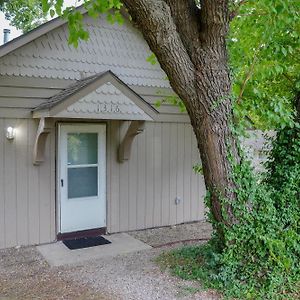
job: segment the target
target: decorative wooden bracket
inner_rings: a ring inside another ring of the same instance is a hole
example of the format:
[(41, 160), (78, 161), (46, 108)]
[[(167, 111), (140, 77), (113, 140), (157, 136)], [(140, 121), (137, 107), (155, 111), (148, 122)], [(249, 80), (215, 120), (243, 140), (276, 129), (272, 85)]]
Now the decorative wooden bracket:
[(45, 118), (40, 118), (39, 124), (35, 140), (34, 148), (33, 153), (33, 164), (36, 165), (40, 165), (45, 160), (44, 156), (45, 152), (45, 146), (48, 134), (50, 133), (50, 128), (47, 127), (46, 124)]
[(143, 132), (144, 130), (145, 125), (145, 121), (132, 121), (119, 147), (118, 154), (119, 162), (123, 162), (127, 160), (129, 160), (131, 152), (132, 143), (136, 135), (137, 135)]

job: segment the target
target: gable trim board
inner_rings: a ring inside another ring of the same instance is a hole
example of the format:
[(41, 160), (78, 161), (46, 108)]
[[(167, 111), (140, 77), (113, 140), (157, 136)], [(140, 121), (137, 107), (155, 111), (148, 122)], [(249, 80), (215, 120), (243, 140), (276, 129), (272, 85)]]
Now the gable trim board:
[[(106, 24), (104, 19), (93, 21), (85, 14), (84, 18), (94, 38), (77, 50), (69, 48), (66, 39), (66, 22), (58, 18), (15, 40), (0, 47), (0, 132), (0, 228), (0, 248), (55, 242), (59, 233), (60, 210), (57, 192), (61, 183), (57, 162), (61, 156), (59, 142), (64, 144), (65, 166), (77, 174), (83, 171), (82, 178), (95, 183), (96, 173), (105, 180), (106, 226), (109, 233), (171, 225), (205, 219), (203, 199), (205, 192), (203, 177), (195, 174), (192, 167), (200, 161), (196, 140), (186, 113), (180, 113), (164, 103), (159, 109), (153, 104), (165, 95), (173, 94), (159, 65), (151, 66), (145, 60), (151, 51), (142, 37), (127, 20), (122, 28)], [(64, 141), (59, 140), (59, 126), (64, 126), (71, 132), (73, 147), (82, 154), (79, 158), (75, 152), (73, 159), (93, 159), (84, 164), (79, 160), (70, 167), (67, 159), (68, 135), (64, 135)], [(102, 167), (105, 161), (105, 175), (96, 172), (94, 168), (101, 168), (90, 150), (102, 146)], [(93, 130), (100, 124), (106, 124), (106, 138), (96, 139)], [(115, 112), (95, 111), (95, 107), (104, 104), (117, 104)], [(16, 128), (16, 137), (10, 141), (5, 138), (5, 129), (10, 126)], [(88, 190), (80, 191), (89, 199)], [(78, 132), (72, 132), (72, 123), (76, 127)], [(179, 204), (174, 203), (176, 198), (183, 199)], [(64, 178), (64, 184), (68, 184), (68, 179)], [(96, 186), (90, 187), (94, 193)]]

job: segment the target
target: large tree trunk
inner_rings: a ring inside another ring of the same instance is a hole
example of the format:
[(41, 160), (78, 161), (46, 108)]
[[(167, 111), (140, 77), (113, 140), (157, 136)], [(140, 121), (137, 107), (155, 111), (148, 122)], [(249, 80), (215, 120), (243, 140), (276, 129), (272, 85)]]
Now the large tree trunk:
[[(198, 97), (198, 101), (194, 105), (193, 110), (189, 112), (191, 120), (197, 139), (203, 166), (204, 175), (207, 188), (212, 193), (211, 200), (212, 211), (217, 221), (223, 224), (229, 225), (237, 221), (232, 211), (231, 205), (223, 206), (220, 197), (225, 197), (234, 202), (237, 195), (233, 192), (234, 184), (231, 177), (231, 164), (228, 159), (229, 151), (231, 151), (236, 160), (239, 160), (237, 152), (235, 139), (231, 130), (233, 116), (232, 113), (232, 105), (230, 97), (231, 88), (231, 84), (227, 62), (226, 36), (228, 31), (229, 22), (227, 2), (223, 1), (206, 0), (201, 3), (201, 9), (199, 17), (200, 21), (200, 42), (198, 55), (193, 60), (195, 67), (195, 86)], [(226, 210), (227, 216), (226, 220), (222, 214), (222, 209)], [(202, 112), (199, 120), (197, 111)]]
[[(231, 177), (231, 165), (228, 159), (229, 150), (239, 162), (234, 135), (231, 130), (232, 112), (232, 104), (230, 98), (230, 90), (231, 86), (227, 63), (226, 38), (229, 23), (228, 4), (226, 0), (201, 0), (201, 9), (197, 7), (194, 0), (123, 0), (123, 2), (151, 48), (168, 77), (172, 87), (185, 104), (196, 136), (202, 161), (206, 186), (211, 195), (211, 210), (218, 224), (229, 226), (237, 221), (232, 211), (231, 203), (237, 198), (233, 191), (234, 183)], [(225, 207), (222, 203), (222, 197), (226, 197), (230, 201)], [(220, 225), (219, 229), (220, 239), (223, 233)], [(227, 213), (225, 217), (223, 211)]]

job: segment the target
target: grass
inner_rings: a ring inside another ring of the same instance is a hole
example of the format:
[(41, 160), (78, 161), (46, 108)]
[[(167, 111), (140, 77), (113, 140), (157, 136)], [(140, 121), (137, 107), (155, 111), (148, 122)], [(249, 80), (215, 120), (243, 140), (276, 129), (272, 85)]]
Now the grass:
[[(185, 280), (189, 280), (196, 281), (203, 290), (211, 289), (220, 292), (225, 299), (256, 299), (254, 300), (263, 299), (285, 299), (283, 300), (291, 299), (295, 300), (300, 298), (300, 282), (296, 283), (293, 288), (293, 291), (285, 291), (284, 289), (276, 294), (268, 295), (262, 293), (259, 297), (259, 291), (252, 291), (256, 293), (250, 293), (244, 294), (242, 289), (247, 287), (247, 282), (243, 287), (242, 284), (229, 282), (225, 289), (224, 284), (218, 275), (219, 275), (220, 266), (216, 262), (217, 260), (210, 244), (191, 246), (187, 246), (177, 249), (163, 252), (161, 255), (156, 258), (156, 263), (160, 266), (162, 270), (169, 270), (172, 275), (179, 277)], [(184, 292), (193, 294), (201, 289), (191, 287), (187, 287)], [(237, 295), (241, 292), (242, 297), (232, 298), (232, 294)]]
[(207, 244), (199, 246), (186, 246), (182, 248), (164, 252), (159, 256), (157, 257), (156, 262), (160, 266), (162, 270), (170, 270), (171, 274), (179, 277), (186, 280), (195, 280), (200, 282), (203, 287), (208, 288), (216, 288), (217, 281), (212, 282), (211, 278), (217, 273), (216, 269), (212, 268), (211, 262), (214, 254), (209, 250), (210, 246)]

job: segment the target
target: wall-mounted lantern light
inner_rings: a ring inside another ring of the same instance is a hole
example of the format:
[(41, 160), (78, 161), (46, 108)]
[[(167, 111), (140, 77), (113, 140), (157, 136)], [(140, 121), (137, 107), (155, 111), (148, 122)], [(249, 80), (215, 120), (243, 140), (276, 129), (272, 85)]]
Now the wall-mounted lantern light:
[(6, 133), (6, 138), (9, 140), (13, 140), (15, 137), (16, 133), (16, 129), (10, 126), (8, 128), (7, 126)]

